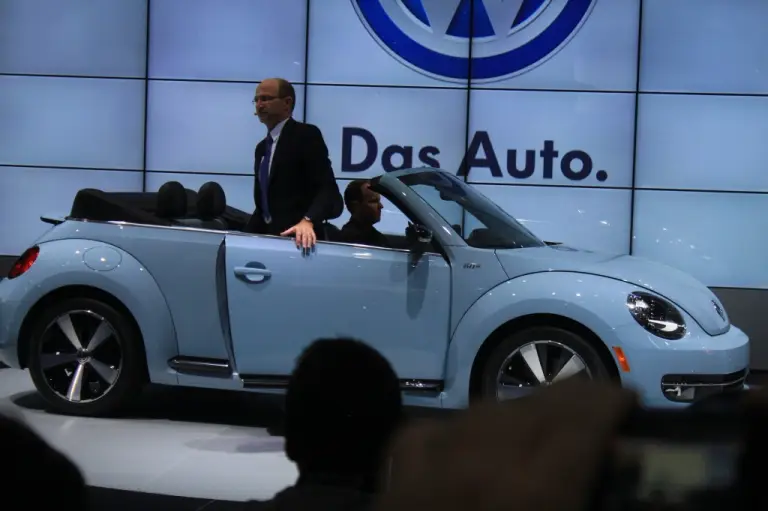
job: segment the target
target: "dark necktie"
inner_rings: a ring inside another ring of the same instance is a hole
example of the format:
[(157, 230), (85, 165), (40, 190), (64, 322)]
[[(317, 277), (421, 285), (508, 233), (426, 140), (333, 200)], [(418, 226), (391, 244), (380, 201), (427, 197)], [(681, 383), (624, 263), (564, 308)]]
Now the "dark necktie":
[(271, 223), (271, 216), (269, 211), (268, 198), (269, 176), (271, 153), (273, 142), (271, 135), (268, 135), (265, 142), (265, 147), (264, 154), (261, 160), (259, 168), (259, 179), (261, 194), (261, 203), (262, 215), (266, 223)]

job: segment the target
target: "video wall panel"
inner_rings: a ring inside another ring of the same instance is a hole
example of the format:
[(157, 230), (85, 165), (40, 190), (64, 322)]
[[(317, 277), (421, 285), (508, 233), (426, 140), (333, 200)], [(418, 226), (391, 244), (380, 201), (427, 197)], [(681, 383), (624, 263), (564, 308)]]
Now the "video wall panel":
[(155, 0), (150, 2), (150, 47), (149, 78), (237, 81), (253, 82), (276, 76), (295, 82), (304, 82), (307, 13), (306, 0)]
[[(246, 174), (253, 174), (253, 156), (256, 143), (264, 136), (255, 112), (253, 100), (257, 83), (240, 83), (151, 80), (148, 89), (146, 166), (148, 171), (167, 171)], [(295, 110), (297, 119), (303, 119), (304, 88), (300, 85), (296, 87), (297, 103)]]
[(571, 246), (588, 248), (592, 250), (618, 254), (628, 253), (630, 248), (631, 190), (625, 189), (575, 188), (538, 186), (527, 186), (507, 187), (484, 184), (475, 187), (544, 240), (561, 242)]
[(2, 166), (0, 170), (0, 192), (2, 196), (0, 203), (0, 254), (18, 255), (52, 226), (39, 220), (41, 215), (66, 216), (70, 212), (75, 195), (80, 189), (87, 188), (105, 189), (115, 191), (136, 191), (142, 188), (143, 173), (139, 171), (114, 171), (108, 170)]
[[(325, 86), (307, 85), (307, 121), (318, 126), (323, 132), (337, 178), (373, 178), (383, 172), (426, 165), (457, 171), (465, 151), (467, 98), (467, 91), (456, 89), (418, 89), (379, 87)], [(340, 100), (350, 107), (328, 107)]]
[(647, 94), (639, 97), (639, 107), (635, 185), (639, 188), (745, 191), (768, 191), (768, 96)]
[(561, 90), (617, 91), (636, 92), (637, 55), (640, 8), (640, 0), (603, 1), (583, 0), (531, 0), (514, 2), (499, 0), (474, 3), (473, 20), (476, 24), (472, 40), (472, 86), (487, 88)]
[(0, 74), (19, 74), (138, 78), (144, 79), (146, 66), (147, 0), (99, 0), (1, 0), (0, 5)]
[[(432, 31), (428, 24), (424, 24), (424, 7), (437, 13), (439, 26), (453, 29), (460, 34), (469, 34), (467, 9), (472, 2), (449, 0), (434, 1), (362, 0), (309, 0), (308, 58), (307, 81), (311, 84), (379, 85), (465, 88), (468, 84), (470, 37), (448, 37), (451, 43), (438, 52), (431, 52), (426, 41), (431, 38)], [(421, 13), (421, 21), (413, 12)], [(455, 16), (457, 23), (451, 24)]]
[(764, 256), (768, 248), (768, 239), (765, 235), (768, 230), (768, 195), (762, 193), (748, 194), (741, 193), (654, 191), (638, 190), (635, 198), (634, 233), (643, 242), (635, 244), (634, 253), (653, 260), (662, 261), (683, 270), (711, 286), (726, 287), (768, 288), (768, 267)]
[(716, 0), (643, 0), (643, 32), (640, 65), (640, 91), (728, 94), (768, 94), (768, 52), (764, 51), (768, 44), (768, 32), (765, 27), (768, 19), (768, 3), (763, 0), (742, 0), (735, 2)]
[[(596, 250), (643, 255), (690, 272), (712, 286), (768, 288), (768, 281), (757, 259), (767, 218), (768, 58), (762, 20), (768, 19), (765, 1), (745, 0), (732, 5), (715, 0), (517, 0), (101, 0), (69, 0), (66, 10), (52, 0), (0, 0), (0, 190), (5, 215), (0, 219), (1, 253), (18, 254), (28, 245), (46, 205), (67, 210), (76, 190), (90, 185), (110, 189), (154, 190), (173, 178), (194, 189), (210, 179), (222, 183), (232, 205), (252, 210), (253, 149), (266, 132), (254, 114), (253, 93), (260, 79), (276, 76), (292, 80), (298, 93), (295, 117), (318, 125), (324, 134), (340, 188), (354, 178), (368, 178), (403, 166), (434, 165), (462, 176), (545, 239)], [(407, 222), (392, 204), (385, 204), (380, 229), (400, 234)], [(46, 199), (54, 188), (56, 201)]]
[(472, 183), (577, 186), (632, 187), (635, 104), (635, 94), (619, 93), (474, 90), (469, 94), (471, 103), (469, 129), (471, 136), (467, 149), (468, 181)]
[(142, 170), (144, 154), (144, 82), (136, 80), (2, 75), (0, 79), (0, 165), (27, 165), (49, 167), (66, 167), (128, 169)]

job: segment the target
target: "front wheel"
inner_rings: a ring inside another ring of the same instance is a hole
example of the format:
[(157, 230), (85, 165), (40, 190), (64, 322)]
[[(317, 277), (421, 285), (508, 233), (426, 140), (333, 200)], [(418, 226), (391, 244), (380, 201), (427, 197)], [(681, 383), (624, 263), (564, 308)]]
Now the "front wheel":
[(28, 367), (35, 386), (54, 411), (65, 414), (89, 416), (109, 415), (125, 405), (138, 391), (142, 383), (144, 362), (140, 336), (131, 320), (109, 305), (98, 300), (86, 298), (74, 298), (65, 300), (47, 309), (36, 319), (30, 343)]
[(504, 400), (527, 396), (537, 388), (546, 386), (571, 378), (580, 378), (590, 380), (610, 380), (610, 374), (596, 349), (579, 335), (564, 329), (553, 327), (533, 327), (514, 333), (506, 338), (492, 351), (483, 368), (481, 391), (482, 397), (486, 399)]

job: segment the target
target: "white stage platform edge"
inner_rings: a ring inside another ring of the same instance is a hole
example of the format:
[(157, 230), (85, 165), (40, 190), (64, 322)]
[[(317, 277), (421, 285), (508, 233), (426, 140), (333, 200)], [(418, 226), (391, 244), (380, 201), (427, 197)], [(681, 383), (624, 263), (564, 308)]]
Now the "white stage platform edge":
[[(296, 480), (296, 466), (284, 456), (282, 438), (270, 435), (265, 428), (247, 427), (248, 420), (229, 420), (236, 424), (218, 424), (216, 419), (206, 420), (204, 410), (197, 410), (192, 413), (179, 412), (178, 408), (211, 408), (211, 418), (221, 414), (223, 406), (228, 415), (239, 415), (231, 408), (243, 406), (240, 415), (249, 417), (254, 411), (245, 408), (246, 400), (239, 396), (199, 397), (194, 390), (162, 398), (156, 407), (167, 410), (167, 415), (156, 409), (140, 418), (98, 419), (61, 416), (44, 411), (27, 371), (0, 368), (0, 412), (20, 417), (52, 445), (69, 456), (82, 470), (89, 485), (101, 487), (198, 498), (242, 501), (250, 499), (267, 499)], [(194, 421), (179, 417), (194, 416)]]

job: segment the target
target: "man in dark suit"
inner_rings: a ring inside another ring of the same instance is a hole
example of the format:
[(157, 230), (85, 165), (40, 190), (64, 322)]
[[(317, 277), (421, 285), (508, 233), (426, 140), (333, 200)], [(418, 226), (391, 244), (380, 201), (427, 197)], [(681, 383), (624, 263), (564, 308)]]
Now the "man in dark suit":
[(296, 121), (292, 117), (296, 97), (294, 87), (284, 79), (275, 78), (262, 81), (257, 87), (254, 99), (256, 114), (268, 130), (268, 136), (256, 146), (254, 170), (256, 176), (254, 190), (255, 210), (246, 228), (246, 232), (285, 236), (295, 236), (297, 247), (308, 248), (313, 247), (317, 239), (316, 231), (324, 221), (336, 218), (343, 212), (343, 201), (332, 169), (327, 147), (320, 131), (316, 126)]

